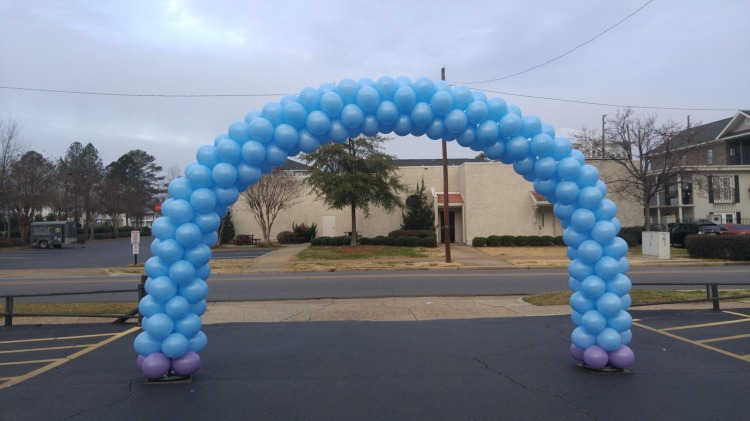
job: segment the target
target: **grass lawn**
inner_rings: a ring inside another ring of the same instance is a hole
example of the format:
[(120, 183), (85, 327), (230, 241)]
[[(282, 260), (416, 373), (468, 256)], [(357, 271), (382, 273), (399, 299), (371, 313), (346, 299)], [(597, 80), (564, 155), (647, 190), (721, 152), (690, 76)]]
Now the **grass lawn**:
[(324, 260), (347, 260), (370, 259), (399, 258), (419, 258), (428, 257), (433, 249), (429, 249), (418, 247), (400, 247), (386, 246), (364, 245), (356, 246), (312, 246), (307, 248), (297, 255), (296, 259), (301, 261)]
[[(706, 298), (706, 292), (703, 290), (685, 291), (632, 289), (630, 293), (633, 304), (645, 304), (672, 301), (690, 300)], [(537, 306), (560, 305), (568, 305), (571, 294), (571, 291), (555, 291), (546, 293), (537, 294), (524, 297), (523, 301)], [(750, 291), (735, 290), (731, 291), (720, 291), (719, 297), (733, 297), (746, 295), (750, 295)]]
[[(137, 307), (137, 302), (97, 302), (69, 303), (40, 303), (14, 304), (13, 309), (14, 313), (31, 313), (62, 314), (124, 314)], [(0, 307), (0, 311), (5, 311), (4, 302)]]

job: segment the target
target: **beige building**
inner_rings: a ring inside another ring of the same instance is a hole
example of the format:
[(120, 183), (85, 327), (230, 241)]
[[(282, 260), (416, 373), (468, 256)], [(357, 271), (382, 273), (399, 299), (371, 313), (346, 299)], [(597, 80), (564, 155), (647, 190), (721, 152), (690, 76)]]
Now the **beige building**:
[[(553, 206), (533, 190), (533, 184), (515, 173), (511, 165), (477, 159), (450, 159), (448, 169), (449, 191), (449, 221), (452, 242), (471, 244), (473, 237), (486, 237), (490, 235), (538, 235), (561, 236), (563, 230), (553, 213)], [(292, 208), (279, 213), (272, 230), (272, 240), (280, 231), (291, 231), (293, 223), (317, 224), (319, 236), (342, 236), (351, 231), (351, 218), (349, 209), (332, 210), (309, 192), (298, 200)], [(403, 195), (404, 200), (423, 179), (433, 203), (437, 222), (442, 220), (443, 196), (442, 160), (397, 160), (398, 173), (407, 190)], [(401, 211), (397, 210), (389, 214), (379, 208), (372, 208), (369, 217), (358, 211), (357, 216), (358, 233), (366, 237), (375, 237), (400, 228), (402, 217)], [(261, 231), (241, 197), (232, 208), (233, 220), (236, 234), (252, 234), (260, 238)], [(608, 195), (618, 206), (618, 217), (624, 227), (642, 225), (644, 211), (636, 204)], [(289, 160), (283, 168), (300, 177), (305, 177), (305, 166)], [(592, 161), (602, 173), (618, 170), (611, 163)]]

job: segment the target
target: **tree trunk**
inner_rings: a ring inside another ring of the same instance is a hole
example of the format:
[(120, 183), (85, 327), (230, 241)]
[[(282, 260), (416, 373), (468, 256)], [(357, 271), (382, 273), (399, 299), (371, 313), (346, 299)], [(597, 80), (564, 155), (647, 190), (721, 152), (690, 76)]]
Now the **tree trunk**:
[(354, 203), (352, 203), (351, 208), (352, 227), (351, 238), (351, 246), (356, 246), (357, 244), (357, 237), (356, 216), (356, 207)]

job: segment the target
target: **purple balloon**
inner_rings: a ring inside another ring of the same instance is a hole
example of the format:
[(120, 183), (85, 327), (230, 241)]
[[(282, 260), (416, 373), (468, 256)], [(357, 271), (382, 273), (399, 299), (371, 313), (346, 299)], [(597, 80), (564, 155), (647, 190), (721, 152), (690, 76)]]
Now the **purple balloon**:
[(635, 357), (633, 352), (628, 346), (622, 345), (617, 349), (609, 353), (609, 362), (614, 366), (620, 368), (626, 368), (630, 366), (634, 363)]
[(583, 356), (585, 365), (590, 368), (598, 370), (603, 368), (607, 365), (609, 360), (608, 353), (603, 349), (597, 345), (589, 347), (584, 351)]
[(143, 370), (142, 369), (143, 360), (145, 359), (145, 356), (139, 354), (136, 360), (136, 366), (139, 371)]
[(170, 367), (170, 360), (163, 353), (152, 353), (143, 359), (140, 370), (147, 378), (152, 380), (161, 378), (167, 373)]
[(191, 351), (187, 351), (184, 355), (171, 361), (171, 366), (176, 375), (191, 375), (198, 371), (201, 365), (201, 359), (199, 355), (195, 352)]
[(571, 343), (570, 348), (569, 348), (571, 356), (577, 361), (582, 362), (584, 361), (584, 350)]

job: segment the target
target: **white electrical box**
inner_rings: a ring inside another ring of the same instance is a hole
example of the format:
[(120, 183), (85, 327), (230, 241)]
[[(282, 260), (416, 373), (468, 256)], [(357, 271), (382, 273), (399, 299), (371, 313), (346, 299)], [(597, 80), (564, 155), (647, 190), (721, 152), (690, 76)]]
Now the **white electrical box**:
[(642, 253), (644, 256), (657, 257), (660, 259), (670, 259), (670, 240), (668, 232), (644, 231), (642, 234)]

